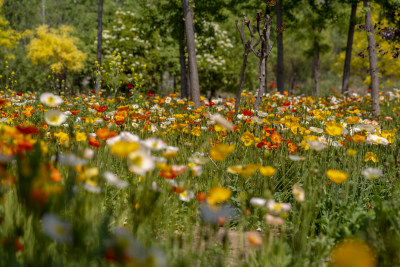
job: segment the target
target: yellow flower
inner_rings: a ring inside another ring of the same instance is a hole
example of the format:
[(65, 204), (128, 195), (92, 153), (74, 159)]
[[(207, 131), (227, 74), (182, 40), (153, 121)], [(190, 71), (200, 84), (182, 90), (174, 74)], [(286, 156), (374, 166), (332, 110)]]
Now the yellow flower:
[(326, 127), (325, 129), (327, 133), (328, 134), (332, 136), (340, 136), (342, 134), (343, 128), (341, 124), (334, 121), (329, 121), (331, 122), (326, 123)]
[(388, 140), (389, 143), (393, 143), (395, 140), (395, 135), (396, 131), (394, 130), (383, 130), (381, 134), (382, 137)]
[(86, 133), (77, 131), (75, 135), (76, 141), (79, 142), (85, 142), (87, 139)]
[(357, 153), (357, 151), (352, 149), (348, 149), (347, 152), (348, 155), (351, 156), (355, 156)]
[(349, 124), (354, 124), (359, 122), (361, 118), (356, 116), (351, 116), (353, 117), (348, 117), (346, 121), (348, 125)]
[(270, 166), (263, 166), (259, 168), (260, 172), (263, 176), (267, 176), (269, 177), (273, 176), (276, 172), (276, 169), (274, 167)]
[(69, 143), (69, 138), (68, 134), (63, 132), (58, 132), (60, 133), (54, 133), (54, 136), (58, 138), (60, 144), (65, 144), (65, 145)]
[(228, 155), (229, 156), (234, 150), (236, 145), (219, 144), (218, 143), (215, 147), (210, 150), (210, 158), (216, 161), (224, 161)]
[(378, 157), (372, 152), (367, 152), (364, 157), (364, 161), (366, 162), (369, 161), (373, 161), (375, 163), (379, 161)]
[(352, 137), (352, 141), (358, 143), (363, 143), (366, 139), (366, 137), (362, 135), (358, 134), (357, 134)]
[(214, 187), (209, 190), (208, 195), (207, 202), (213, 205), (215, 205), (213, 204), (224, 202), (230, 198), (231, 194), (231, 189), (226, 188), (222, 187)]
[(329, 179), (338, 184), (343, 183), (348, 177), (348, 173), (340, 171), (340, 170), (331, 169), (326, 172), (326, 176), (327, 175)]
[(254, 139), (254, 135), (248, 131), (246, 131), (241, 137), (242, 142), (246, 145), (244, 146), (249, 146), (253, 143)]
[(226, 132), (226, 128), (218, 124), (215, 126), (215, 131), (218, 132)]
[(201, 134), (201, 130), (199, 126), (198, 127), (194, 127), (191, 132), (191, 134), (199, 137)]
[(348, 240), (343, 240), (336, 244), (333, 249), (331, 253), (331, 261), (332, 267), (350, 266), (359, 267), (357, 266), (368, 267), (374, 267), (378, 266), (375, 254), (373, 250), (365, 243), (359, 240), (350, 239)]
[(250, 177), (253, 173), (259, 169), (259, 165), (255, 164), (248, 164), (245, 166), (240, 165), (232, 166), (228, 167), (227, 171), (234, 174), (239, 174), (243, 177), (246, 178)]
[(118, 141), (116, 142), (110, 146), (110, 149), (113, 154), (118, 157), (125, 158), (131, 153), (135, 151), (139, 148), (139, 144), (136, 142), (130, 142)]

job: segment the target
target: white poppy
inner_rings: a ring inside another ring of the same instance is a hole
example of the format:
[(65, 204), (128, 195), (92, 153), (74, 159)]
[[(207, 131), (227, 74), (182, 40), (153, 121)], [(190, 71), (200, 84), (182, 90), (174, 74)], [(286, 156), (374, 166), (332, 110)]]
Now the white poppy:
[(146, 172), (150, 171), (154, 169), (155, 165), (154, 161), (151, 156), (148, 152), (142, 149), (139, 149), (129, 154), (127, 159), (128, 163), (129, 170), (139, 175), (145, 176)]
[(382, 170), (381, 170), (377, 168), (372, 168), (371, 167), (364, 169), (362, 172), (362, 174), (365, 178), (374, 179), (381, 177), (383, 174)]
[(43, 230), (49, 237), (58, 242), (63, 243), (68, 243), (72, 242), (72, 240), (70, 224), (60, 219), (57, 215), (51, 214), (45, 214), (42, 219), (42, 222), (41, 222)]
[(40, 97), (40, 101), (47, 106), (52, 107), (56, 107), (62, 104), (63, 103), (63, 99), (60, 97), (51, 93), (42, 93)]
[(45, 111), (44, 118), (47, 124), (49, 125), (54, 126), (59, 126), (65, 122), (67, 118), (67, 116), (62, 112), (58, 110), (50, 110), (46, 112)]
[(119, 178), (118, 176), (108, 171), (103, 174), (104, 179), (108, 182), (107, 183), (121, 189), (124, 188), (128, 187), (128, 182), (120, 179)]

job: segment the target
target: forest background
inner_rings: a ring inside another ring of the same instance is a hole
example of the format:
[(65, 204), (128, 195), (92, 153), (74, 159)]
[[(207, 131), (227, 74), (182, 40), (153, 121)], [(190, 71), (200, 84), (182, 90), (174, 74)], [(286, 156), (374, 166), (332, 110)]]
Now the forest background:
[[(75, 0), (71, 1), (53, 0), (1, 0), (0, 23), (0, 86), (18, 91), (36, 91), (60, 88), (74, 92), (86, 92), (95, 88), (96, 78), (98, 0)], [(270, 8), (273, 20), (271, 35), (273, 49), (267, 64), (267, 92), (276, 89), (278, 67), (276, 39), (280, 32), (283, 37), (283, 89), (295, 94), (313, 94), (315, 86), (315, 65), (319, 64), (319, 75), (320, 95), (325, 95), (335, 90), (341, 92), (343, 69), (352, 2), (359, 2), (355, 21), (356, 25), (352, 52), (350, 90), (363, 94), (370, 85), (366, 31), (358, 25), (364, 25), (364, 10), (360, 1), (328, 0), (294, 0), (282, 2), (282, 26), (277, 25), (275, 5)], [(123, 90), (139, 83), (144, 90), (163, 95), (181, 90), (181, 72), (187, 72), (187, 65), (183, 70), (179, 60), (187, 59), (182, 4), (180, 0), (131, 1), (121, 0), (105, 0), (103, 10), (103, 44), (102, 89), (109, 91)], [(265, 1), (216, 0), (212, 1), (192, 1), (196, 36), (196, 47), (201, 93), (207, 96), (228, 92), (235, 93), (238, 87), (243, 48), (240, 37), (235, 25), (235, 20), (241, 21), (244, 13), (254, 23), (256, 13), (265, 11)], [(379, 29), (397, 29), (399, 24), (398, 11), (400, 4), (395, 0), (371, 2), (372, 15), (377, 37), (378, 63), (381, 90), (399, 86), (399, 79), (398, 40), (389, 39), (379, 33)], [(258, 87), (258, 59), (253, 55), (249, 56), (244, 89), (251, 91)], [(65, 53), (58, 56), (49, 50), (65, 49)]]

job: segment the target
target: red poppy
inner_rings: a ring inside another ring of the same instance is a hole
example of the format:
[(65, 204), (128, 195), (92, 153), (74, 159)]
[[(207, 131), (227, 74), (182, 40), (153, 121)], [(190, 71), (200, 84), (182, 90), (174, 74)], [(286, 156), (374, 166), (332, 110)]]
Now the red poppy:
[(174, 179), (176, 177), (176, 173), (174, 171), (170, 170), (163, 170), (159, 173), (159, 177), (160, 176), (166, 179)]
[(251, 117), (254, 113), (249, 110), (243, 109), (241, 111), (244, 116), (248, 116)]
[(96, 147), (99, 147), (100, 146), (100, 142), (95, 138), (90, 138), (89, 141), (89, 145)]
[(28, 135), (26, 134), (30, 134), (35, 135), (39, 133), (38, 127), (37, 129), (34, 125), (19, 125), (15, 127), (17, 128), (17, 130), (23, 134)]

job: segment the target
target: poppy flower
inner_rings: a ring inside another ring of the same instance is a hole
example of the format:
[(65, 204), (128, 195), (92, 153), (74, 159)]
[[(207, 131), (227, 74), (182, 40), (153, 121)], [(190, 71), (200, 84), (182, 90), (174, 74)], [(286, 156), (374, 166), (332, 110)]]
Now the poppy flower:
[(89, 141), (89, 145), (96, 147), (99, 147), (100, 146), (100, 142), (95, 138), (90, 138)]

